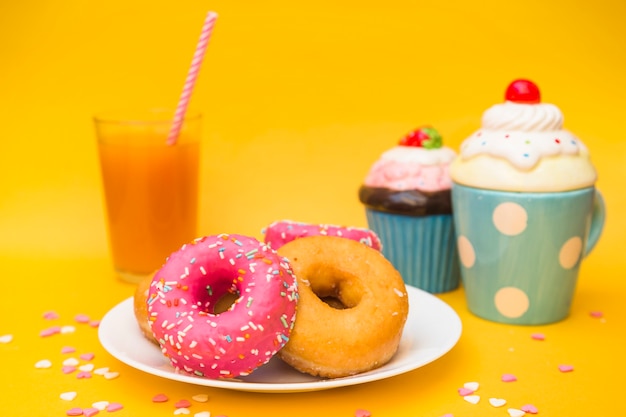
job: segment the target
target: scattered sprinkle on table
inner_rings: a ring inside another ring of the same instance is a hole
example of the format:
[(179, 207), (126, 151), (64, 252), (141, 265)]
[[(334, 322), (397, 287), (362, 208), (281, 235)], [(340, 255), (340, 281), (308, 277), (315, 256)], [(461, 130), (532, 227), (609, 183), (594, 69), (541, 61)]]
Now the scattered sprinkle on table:
[(573, 365), (563, 364), (562, 364), (558, 366), (559, 371), (560, 371), (564, 373), (568, 372), (572, 372), (574, 369)]
[(478, 382), (475, 382), (471, 381), (473, 382), (468, 382), (464, 383), (463, 387), (467, 389), (469, 389), (473, 391), (477, 391), (480, 385)]
[(61, 327), (59, 326), (52, 326), (41, 331), (40, 334), (41, 337), (46, 337), (61, 333)]
[(66, 411), (66, 415), (69, 416), (79, 416), (83, 415), (83, 410), (82, 408), (74, 407), (76, 408), (72, 408)]
[(463, 397), (464, 400), (472, 404), (477, 404), (480, 400), (480, 396), (478, 395), (468, 395)]
[(191, 406), (191, 404), (188, 400), (182, 399), (183, 400), (179, 400), (175, 405), (176, 408), (187, 408)]
[(357, 409), (355, 412), (355, 417), (371, 417), (371, 415), (372, 415), (370, 411), (363, 409)]
[(600, 311), (592, 311), (589, 313), (591, 317), (596, 318), (601, 318), (603, 317), (603, 313)]
[(48, 311), (43, 313), (43, 318), (47, 320), (54, 320), (59, 318), (59, 316), (56, 312), (52, 311)]
[(123, 409), (123, 405), (119, 403), (115, 402), (111, 402), (106, 408), (106, 411), (109, 412), (114, 412)]
[(13, 339), (13, 335), (9, 334), (4, 335), (0, 336), (0, 343), (10, 343)]
[(73, 353), (77, 350), (73, 347), (69, 346), (62, 347), (61, 352), (63, 354)]
[(64, 392), (60, 394), (60, 398), (63, 400), (67, 401), (71, 401), (75, 399), (77, 395), (77, 393), (73, 391), (68, 391), (70, 392)]
[(53, 366), (51, 361), (47, 359), (42, 359), (44, 360), (39, 360), (39, 361), (35, 363), (35, 368), (40, 369), (47, 369)]
[(463, 387), (458, 389), (458, 392), (460, 396), (465, 396), (473, 394), (475, 391), (471, 389)]
[(538, 412), (538, 408), (531, 404), (527, 404), (521, 407), (522, 412), (523, 411), (532, 414), (537, 414)]
[(88, 323), (90, 322), (90, 318), (87, 315), (83, 314), (77, 314), (74, 318), (74, 320), (78, 323)]
[(501, 380), (504, 382), (512, 382), (517, 381), (517, 379), (515, 375), (507, 373), (502, 375)]
[(509, 408), (507, 411), (510, 417), (521, 417), (525, 415), (525, 412), (521, 410), (512, 408)]
[(192, 395), (192, 400), (202, 403), (207, 402), (209, 398), (207, 394), (198, 394), (193, 396)]
[(81, 360), (90, 361), (94, 359), (95, 355), (94, 353), (84, 353), (79, 356)]
[(532, 339), (535, 340), (540, 341), (544, 341), (545, 339), (545, 335), (542, 333), (533, 333), (531, 336)]
[(161, 393), (156, 395), (152, 398), (152, 401), (158, 403), (163, 402), (167, 402), (169, 399), (166, 395)]
[(489, 403), (494, 407), (500, 407), (506, 404), (506, 400), (501, 398), (489, 398)]

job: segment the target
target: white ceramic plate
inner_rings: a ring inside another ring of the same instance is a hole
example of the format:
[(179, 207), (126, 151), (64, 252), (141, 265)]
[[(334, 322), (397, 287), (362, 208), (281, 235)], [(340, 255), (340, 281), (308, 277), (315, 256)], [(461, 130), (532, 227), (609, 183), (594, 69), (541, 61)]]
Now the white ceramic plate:
[(255, 392), (297, 392), (321, 390), (364, 383), (384, 379), (411, 371), (432, 362), (447, 353), (457, 342), (461, 334), (462, 327), (460, 319), (454, 310), (438, 298), (424, 291), (406, 286), (409, 297), (409, 313), (398, 351), (391, 361), (377, 369), (350, 377), (331, 379), (323, 379), (300, 373), (275, 357), (267, 364), (254, 371), (251, 375), (234, 380), (209, 379), (178, 373), (161, 353), (159, 348), (143, 336), (135, 320), (132, 297), (122, 302), (110, 310), (101, 321), (99, 328), (99, 337), (102, 345), (110, 354), (125, 364), (145, 372), (171, 380), (212, 387)]

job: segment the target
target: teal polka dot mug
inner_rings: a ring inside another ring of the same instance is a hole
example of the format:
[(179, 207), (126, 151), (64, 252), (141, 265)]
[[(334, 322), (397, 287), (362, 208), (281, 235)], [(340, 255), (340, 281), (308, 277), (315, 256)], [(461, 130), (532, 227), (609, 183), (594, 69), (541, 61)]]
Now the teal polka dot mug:
[(601, 235), (605, 219), (605, 205), (601, 194), (593, 187), (561, 192), (512, 192), (480, 189), (464, 186), (454, 183), (452, 189), (453, 211), (457, 244), (461, 267), (461, 275), (469, 310), (477, 316), (496, 322), (525, 325), (538, 325), (556, 322), (564, 319), (568, 316), (576, 285), (581, 261), (593, 248)]

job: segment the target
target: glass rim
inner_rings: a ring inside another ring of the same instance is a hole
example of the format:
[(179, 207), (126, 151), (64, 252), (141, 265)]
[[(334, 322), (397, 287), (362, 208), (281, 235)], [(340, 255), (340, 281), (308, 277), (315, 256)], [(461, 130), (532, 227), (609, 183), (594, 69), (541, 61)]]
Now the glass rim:
[[(93, 115), (94, 122), (102, 124), (133, 125), (147, 125), (172, 124), (175, 112), (175, 108), (148, 108), (144, 109), (138, 108), (134, 109), (118, 109), (99, 112)], [(186, 112), (183, 119), (185, 121), (199, 120), (203, 116), (200, 112), (192, 109)]]

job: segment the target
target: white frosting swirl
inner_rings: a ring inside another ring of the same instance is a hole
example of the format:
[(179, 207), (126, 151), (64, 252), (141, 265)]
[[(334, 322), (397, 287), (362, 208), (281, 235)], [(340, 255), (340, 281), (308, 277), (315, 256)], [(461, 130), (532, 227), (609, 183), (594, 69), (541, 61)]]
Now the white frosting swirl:
[(559, 109), (551, 104), (521, 104), (510, 102), (506, 102), (491, 107), (484, 113), (482, 121), (482, 129), (476, 132), (462, 144), (460, 153), (462, 158), (466, 159), (485, 154), (506, 159), (520, 170), (529, 170), (536, 166), (542, 158), (563, 155), (578, 155), (581, 151), (586, 152), (586, 148), (583, 143), (570, 132), (562, 128), (563, 122), (563, 116)]

